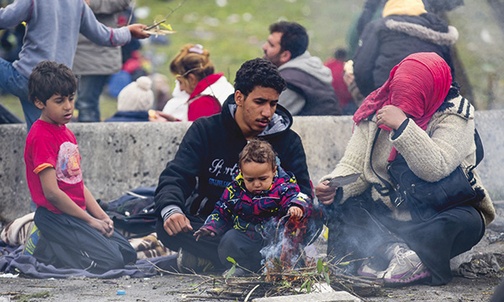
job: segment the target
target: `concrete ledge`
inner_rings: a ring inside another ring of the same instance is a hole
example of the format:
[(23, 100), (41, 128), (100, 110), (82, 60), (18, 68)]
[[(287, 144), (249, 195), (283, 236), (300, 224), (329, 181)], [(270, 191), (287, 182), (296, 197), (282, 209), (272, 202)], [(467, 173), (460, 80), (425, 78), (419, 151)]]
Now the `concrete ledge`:
[[(183, 136), (190, 123), (98, 123), (90, 124), (72, 123), (68, 126), (76, 134), (82, 157), (82, 164), (85, 182), (96, 198), (107, 200), (117, 197), (132, 188), (157, 184), (158, 177), (168, 161), (173, 158)], [(353, 123), (350, 115), (339, 117), (296, 117), (292, 128), (301, 136), (307, 157), (311, 179), (316, 183), (319, 178), (333, 169), (343, 154), (347, 143), (351, 136)], [(0, 222), (8, 222), (29, 212), (29, 204), (30, 198), (25, 179), (25, 169), (23, 156), (26, 132), (24, 123), (12, 125), (0, 125)], [(477, 169), (485, 185), (494, 200), (504, 200), (504, 171), (504, 110), (476, 112), (477, 125), (485, 147), (485, 158)]]

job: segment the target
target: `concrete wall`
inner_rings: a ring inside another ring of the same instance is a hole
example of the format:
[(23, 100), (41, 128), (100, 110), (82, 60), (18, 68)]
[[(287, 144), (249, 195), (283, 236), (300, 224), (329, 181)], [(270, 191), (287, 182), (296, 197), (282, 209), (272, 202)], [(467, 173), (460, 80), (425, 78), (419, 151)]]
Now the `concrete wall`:
[[(97, 199), (109, 200), (121, 195), (127, 190), (140, 186), (156, 185), (158, 177), (168, 160), (172, 159), (185, 132), (190, 123), (104, 123), (86, 124), (72, 123), (68, 126), (76, 135), (80, 148), (85, 182)], [(322, 176), (332, 170), (342, 156), (346, 145), (351, 135), (353, 124), (350, 115), (341, 117), (295, 117), (293, 128), (302, 138), (307, 157), (310, 174), (314, 184)], [(30, 198), (25, 179), (25, 171), (23, 155), (26, 134), (24, 123), (14, 125), (0, 125), (0, 222), (8, 222), (30, 211), (29, 204)], [(477, 123), (485, 148), (485, 158), (478, 168), (485, 185), (494, 199), (504, 200), (504, 122), (504, 110), (476, 112)]]

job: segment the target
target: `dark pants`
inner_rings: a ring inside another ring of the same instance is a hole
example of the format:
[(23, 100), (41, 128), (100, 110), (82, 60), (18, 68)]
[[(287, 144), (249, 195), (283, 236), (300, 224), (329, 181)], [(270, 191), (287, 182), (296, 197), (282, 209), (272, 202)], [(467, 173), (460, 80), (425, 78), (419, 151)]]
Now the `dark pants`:
[(226, 268), (230, 268), (233, 265), (227, 260), (227, 256), (233, 258), (240, 266), (252, 271), (257, 272), (261, 267), (261, 262), (262, 258), (260, 251), (264, 245), (264, 241), (258, 232), (254, 238), (252, 238), (245, 233), (234, 229), (230, 229), (223, 235), (218, 248), (218, 254), (221, 262)]
[(358, 259), (377, 255), (389, 244), (395, 242), (405, 242), (410, 248), (416, 252), (422, 261), (428, 268), (432, 275), (431, 285), (440, 285), (448, 283), (452, 278), (450, 267), (450, 259), (470, 249), (479, 242), (485, 231), (484, 223), (481, 214), (472, 206), (462, 206), (450, 209), (439, 214), (430, 220), (424, 222), (400, 221), (390, 218), (388, 210), (374, 202), (367, 196), (348, 199), (344, 204), (333, 206), (329, 213), (329, 228), (328, 253), (336, 259), (344, 257)]
[(75, 268), (84, 269), (94, 273), (102, 273), (114, 269), (122, 269), (125, 265), (136, 261), (136, 252), (129, 242), (116, 231), (113, 234), (110, 238), (106, 237), (83, 221), (70, 215), (62, 214), (55, 214), (40, 206), (35, 212), (34, 221), (41, 234), (33, 255), (40, 262), (63, 268)]
[(107, 82), (110, 76), (108, 75), (81, 75), (79, 82), (77, 98), (76, 104), (76, 108), (79, 112), (78, 117), (78, 122), (100, 122), (100, 109), (99, 105), (100, 95), (102, 94), (103, 88)]
[(198, 257), (210, 260), (216, 268), (222, 268), (217, 251), (221, 236), (210, 237), (208, 236), (203, 236), (197, 242), (193, 235), (204, 223), (203, 218), (188, 215), (187, 218), (189, 219), (194, 231), (192, 232), (185, 232), (179, 233), (174, 236), (169, 236), (164, 229), (162, 218), (158, 219), (156, 226), (156, 230), (158, 237), (167, 248), (173, 251), (177, 251), (180, 248)]

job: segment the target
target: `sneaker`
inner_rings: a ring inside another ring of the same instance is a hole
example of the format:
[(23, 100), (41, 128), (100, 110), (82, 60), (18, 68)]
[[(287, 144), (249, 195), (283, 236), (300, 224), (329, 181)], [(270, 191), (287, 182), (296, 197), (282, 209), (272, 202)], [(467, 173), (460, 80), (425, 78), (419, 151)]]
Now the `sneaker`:
[(403, 285), (413, 283), (424, 279), (431, 276), (430, 272), (427, 268), (421, 261), (417, 254), (406, 246), (402, 244), (397, 244), (393, 246), (393, 251), (394, 255), (383, 277), (385, 284), (392, 285)]
[(375, 265), (373, 265), (372, 261), (368, 259), (364, 261), (357, 271), (357, 274), (362, 277), (374, 279), (380, 279), (384, 277), (386, 271), (378, 269)]
[(237, 277), (245, 277), (250, 275), (252, 273), (250, 273), (243, 269), (239, 267), (232, 267), (224, 272), (222, 275), (222, 277), (226, 278)]
[(177, 259), (177, 267), (180, 272), (191, 273), (196, 273), (205, 272), (215, 268), (210, 260), (204, 258), (200, 258), (188, 252), (183, 250), (180, 248), (178, 252)]

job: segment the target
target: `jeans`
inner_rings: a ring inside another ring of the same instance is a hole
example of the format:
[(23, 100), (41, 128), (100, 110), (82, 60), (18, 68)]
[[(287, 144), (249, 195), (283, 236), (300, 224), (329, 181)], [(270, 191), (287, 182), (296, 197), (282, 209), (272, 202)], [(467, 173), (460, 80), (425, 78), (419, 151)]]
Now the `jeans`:
[(0, 89), (5, 92), (9, 93), (19, 98), (21, 103), (27, 127), (28, 132), (32, 125), (40, 116), (41, 112), (29, 99), (28, 84), (28, 78), (22, 75), (13, 67), (12, 63), (0, 58)]
[(99, 99), (102, 92), (104, 85), (108, 82), (109, 75), (82, 75), (80, 77), (78, 91), (78, 96), (76, 104), (76, 108), (79, 112), (78, 117), (78, 122), (101, 122), (100, 116)]

